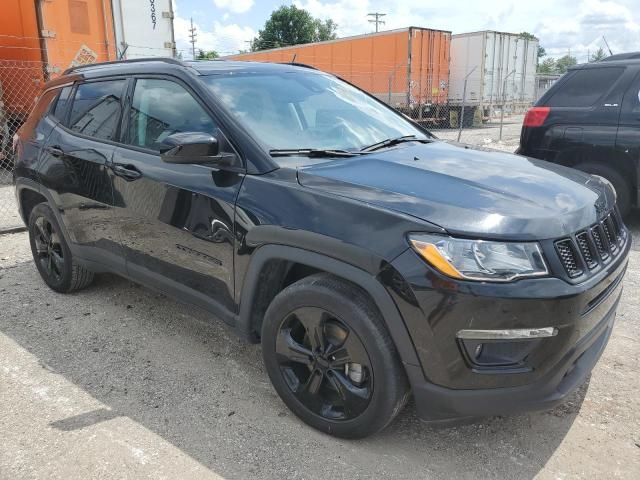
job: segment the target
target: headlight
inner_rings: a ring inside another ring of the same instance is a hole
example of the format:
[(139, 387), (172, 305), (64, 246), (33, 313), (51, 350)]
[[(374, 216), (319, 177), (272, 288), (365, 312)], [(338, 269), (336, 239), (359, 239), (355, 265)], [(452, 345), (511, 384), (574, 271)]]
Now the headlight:
[(445, 275), (459, 279), (482, 281), (505, 282), (524, 277), (534, 277), (547, 275), (548, 271), (539, 244), (534, 242), (521, 243), (460, 239), (440, 235), (426, 234), (411, 234), (409, 238), (411, 245), (428, 263)]

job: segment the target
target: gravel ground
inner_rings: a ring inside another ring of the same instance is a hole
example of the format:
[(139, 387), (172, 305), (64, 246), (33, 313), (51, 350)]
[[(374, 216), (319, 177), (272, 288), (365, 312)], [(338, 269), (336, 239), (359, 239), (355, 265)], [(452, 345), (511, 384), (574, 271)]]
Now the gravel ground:
[[(244, 345), (217, 320), (118, 277), (101, 274), (90, 288), (72, 295), (56, 295), (44, 285), (33, 266), (25, 232), (0, 237), (0, 479), (44, 478), (61, 479), (111, 478), (472, 478), (640, 478), (640, 343), (640, 244), (635, 240), (616, 326), (608, 346), (589, 381), (563, 405), (549, 412), (491, 418), (464, 426), (437, 428), (420, 422), (410, 404), (383, 433), (362, 441), (337, 440), (310, 429), (290, 414), (271, 387), (262, 365), (259, 346)], [(463, 130), (461, 142), (512, 152), (517, 147), (522, 117), (510, 117), (503, 127), (503, 141), (498, 143), (499, 125)], [(0, 186), (0, 228), (18, 224), (12, 188)], [(456, 140), (457, 130), (434, 131), (441, 139)], [(630, 225), (640, 240), (640, 211)]]
[[(640, 478), (640, 341), (640, 245), (636, 242), (630, 261), (617, 323), (609, 344), (588, 383), (561, 406), (550, 412), (491, 418), (460, 427), (436, 428), (418, 421), (412, 404), (382, 433), (361, 441), (343, 441), (323, 435), (305, 426), (290, 413), (276, 395), (261, 364), (260, 346), (242, 344), (220, 323), (205, 314), (115, 276), (101, 274), (89, 289), (70, 295), (55, 294), (44, 285), (31, 262), (26, 233), (0, 235), (0, 479), (174, 478), (534, 478)], [(640, 214), (632, 227), (640, 239)]]
[[(486, 124), (479, 128), (473, 128), (463, 129), (461, 135), (460, 142), (471, 145), (480, 146), (510, 152), (515, 151), (519, 145), (521, 128), (524, 117), (523, 115), (512, 115), (514, 116), (505, 117), (503, 125), (502, 140), (500, 140), (500, 125), (495, 121)], [(458, 130), (447, 129), (445, 130), (433, 130), (433, 133), (438, 137), (445, 140), (457, 140)]]
[(10, 228), (18, 227), (23, 225), (22, 221), (18, 213), (14, 187), (11, 185), (7, 185), (0, 182), (0, 232)]

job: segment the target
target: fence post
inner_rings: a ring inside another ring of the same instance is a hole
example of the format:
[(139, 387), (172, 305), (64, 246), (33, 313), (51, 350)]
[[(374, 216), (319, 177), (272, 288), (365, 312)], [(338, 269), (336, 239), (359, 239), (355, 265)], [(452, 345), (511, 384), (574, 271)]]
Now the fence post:
[(515, 73), (515, 69), (514, 69), (505, 77), (503, 82), (502, 101), (501, 114), (500, 118), (499, 141), (502, 141), (503, 125), (504, 112), (506, 101), (506, 86), (507, 80), (511, 75)]
[(466, 94), (468, 77), (474, 72), (477, 67), (478, 66), (474, 66), (472, 70), (465, 76), (463, 87), (463, 94), (462, 101), (461, 112), (459, 120), (459, 128), (457, 140), (459, 143), (460, 141), (463, 125), (464, 117), (464, 113), (466, 98)]

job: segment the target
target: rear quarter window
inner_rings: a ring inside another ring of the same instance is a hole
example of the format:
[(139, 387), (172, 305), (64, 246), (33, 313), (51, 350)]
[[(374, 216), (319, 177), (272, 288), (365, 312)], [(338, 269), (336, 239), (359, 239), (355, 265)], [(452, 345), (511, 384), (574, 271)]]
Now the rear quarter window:
[(603, 95), (607, 93), (618, 80), (624, 72), (624, 67), (612, 67), (608, 68), (590, 68), (576, 71), (564, 82), (558, 85), (556, 90), (545, 103), (546, 106), (555, 107), (589, 107), (595, 104)]
[(58, 89), (52, 89), (43, 93), (38, 99), (34, 108), (21, 128), (22, 131), (27, 132), (31, 132), (35, 129), (37, 125), (50, 109), (59, 91)]
[(71, 93), (72, 87), (67, 85), (66, 87), (62, 88), (56, 100), (51, 113), (57, 120), (61, 121), (65, 121), (65, 116), (69, 102), (69, 98)]

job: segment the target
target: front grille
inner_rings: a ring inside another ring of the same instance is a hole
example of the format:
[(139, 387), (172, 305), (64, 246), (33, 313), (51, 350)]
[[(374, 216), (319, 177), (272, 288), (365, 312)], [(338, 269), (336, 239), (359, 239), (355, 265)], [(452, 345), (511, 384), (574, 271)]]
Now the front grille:
[(588, 235), (589, 234), (585, 231), (576, 235), (576, 239), (581, 254), (584, 259), (586, 264), (589, 269), (593, 269), (598, 265), (597, 254), (591, 244)]
[(601, 264), (617, 256), (621, 250), (626, 236), (626, 231), (617, 212), (611, 211), (599, 222), (569, 238), (564, 238), (554, 242), (555, 250), (564, 269), (570, 278), (576, 278), (595, 269)]
[(601, 228), (598, 224), (597, 226), (591, 228), (591, 232), (599, 253), (600, 257), (604, 260), (608, 257), (607, 245), (606, 245), (601, 232)]
[(576, 277), (582, 274), (582, 270), (579, 266), (579, 262), (577, 254), (574, 247), (573, 241), (570, 239), (565, 239), (555, 243), (556, 250), (565, 269), (570, 277)]

